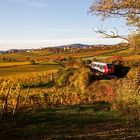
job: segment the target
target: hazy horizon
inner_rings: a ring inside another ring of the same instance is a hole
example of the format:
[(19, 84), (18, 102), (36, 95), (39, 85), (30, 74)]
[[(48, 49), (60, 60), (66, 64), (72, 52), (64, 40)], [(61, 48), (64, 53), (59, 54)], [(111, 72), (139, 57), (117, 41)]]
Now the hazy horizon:
[(41, 40), (43, 41), (35, 40), (30, 41), (25, 40), (27, 41), (20, 40), (16, 41), (12, 40), (8, 41), (4, 42), (6, 41), (0, 41), (0, 46), (3, 46), (2, 48), (0, 47), (0, 51), (4, 51), (12, 49), (35, 49), (49, 47), (55, 47), (63, 45), (77, 44), (92, 45), (111, 45), (125, 42), (124, 40), (118, 39), (112, 39), (112, 41), (109, 40), (111, 39), (102, 39), (101, 42), (99, 42), (95, 39), (91, 40), (93, 39), (90, 39), (90, 38), (86, 40), (82, 42), (83, 41), (78, 41), (78, 39), (74, 39), (63, 41), (59, 40), (55, 41), (55, 43), (51, 40), (52, 41), (48, 40), (49, 41)]

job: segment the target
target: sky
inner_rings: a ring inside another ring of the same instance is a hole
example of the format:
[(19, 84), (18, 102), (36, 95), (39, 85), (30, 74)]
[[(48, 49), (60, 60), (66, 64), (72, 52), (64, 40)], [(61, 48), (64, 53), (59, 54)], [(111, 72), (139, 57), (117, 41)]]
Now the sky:
[(68, 44), (79, 43), (92, 45), (97, 44), (113, 44), (118, 43), (123, 41), (119, 39), (104, 39), (98, 34), (94, 32), (98, 27), (102, 27), (110, 31), (114, 30), (114, 27), (118, 28), (119, 33), (123, 35), (127, 35), (128, 31), (125, 24), (125, 20), (121, 18), (111, 19), (107, 19), (104, 21), (99, 17), (95, 15), (88, 14), (89, 7), (94, 0), (0, 0), (0, 50), (4, 50), (17, 48), (18, 49), (37, 48), (55, 46), (63, 45)]

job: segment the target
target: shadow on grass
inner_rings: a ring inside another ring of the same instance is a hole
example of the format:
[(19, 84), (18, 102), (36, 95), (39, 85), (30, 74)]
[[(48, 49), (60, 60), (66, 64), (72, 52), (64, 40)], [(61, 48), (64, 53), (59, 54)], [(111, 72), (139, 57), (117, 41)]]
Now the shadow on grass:
[(72, 106), (55, 108), (51, 109), (47, 109), (37, 110), (34, 112), (18, 116), (15, 118), (7, 120), (1, 120), (0, 131), (0, 139), (3, 140), (33, 140), (31, 139), (37, 140), (41, 140), (69, 139), (74, 140), (72, 139), (86, 140), (84, 139), (91, 140), (89, 139), (95, 140), (99, 139), (123, 138), (127, 136), (133, 137), (137, 138), (140, 131), (138, 124), (130, 123), (126, 117), (122, 117), (118, 112), (107, 110), (98, 111), (94, 109), (102, 105), (97, 105), (92, 105)]

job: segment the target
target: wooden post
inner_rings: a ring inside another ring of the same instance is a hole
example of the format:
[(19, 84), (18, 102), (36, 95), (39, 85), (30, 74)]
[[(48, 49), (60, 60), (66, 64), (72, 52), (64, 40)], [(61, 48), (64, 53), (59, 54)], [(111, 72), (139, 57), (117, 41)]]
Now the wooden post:
[(29, 96), (29, 88), (28, 86), (26, 97), (25, 95), (25, 99), (24, 102), (23, 107), (25, 107), (27, 100)]
[(3, 115), (7, 112), (8, 108), (8, 99), (10, 92), (11, 88), (9, 87), (6, 94), (4, 104), (3, 102), (2, 112), (1, 110), (1, 115)]
[(20, 96), (21, 90), (21, 89), (20, 87), (18, 94), (17, 95), (16, 102), (15, 106), (13, 110), (13, 115), (14, 117), (15, 113), (17, 110), (19, 103)]

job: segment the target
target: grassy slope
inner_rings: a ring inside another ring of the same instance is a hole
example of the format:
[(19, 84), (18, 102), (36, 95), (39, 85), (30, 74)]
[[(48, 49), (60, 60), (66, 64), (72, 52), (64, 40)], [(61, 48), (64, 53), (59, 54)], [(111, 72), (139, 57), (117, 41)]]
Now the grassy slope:
[(114, 56), (118, 55), (123, 57), (124, 55), (125, 57), (128, 56), (132, 55), (132, 53), (131, 49), (120, 49), (118, 50), (113, 50), (107, 51), (102, 54), (91, 56), (89, 56), (83, 59), (90, 59), (91, 60), (95, 58), (101, 60), (105, 60), (107, 58), (116, 55)]
[(129, 47), (129, 49), (126, 49), (118, 51), (115, 52), (114, 50), (114, 52), (105, 54), (100, 56), (100, 57), (104, 58), (102, 57), (106, 58), (112, 56), (121, 56), (125, 59), (124, 60), (128, 61), (126, 60), (132, 60), (130, 61), (136, 60), (140, 60), (140, 55), (132, 55), (132, 51)]
[(79, 140), (94, 140), (107, 139), (105, 140), (112, 139), (135, 139), (135, 140), (140, 138), (140, 128), (139, 126), (140, 122), (135, 123), (130, 121), (126, 118), (122, 117), (118, 112), (106, 111), (96, 111), (95, 113), (94, 109), (98, 106), (88, 105), (86, 106), (75, 106), (59, 108), (44, 110), (35, 112), (25, 116), (20, 117), (17, 119), (9, 122), (1, 121), (0, 132), (0, 134), (1, 140), (19, 140), (17, 139), (26, 140), (44, 140), (56, 140), (54, 139), (60, 140), (64, 139)]
[(129, 49), (124, 49), (116, 51), (112, 51), (111, 53), (105, 54), (105, 56), (111, 56), (118, 55), (123, 57), (124, 55), (124, 57), (132, 55), (132, 49), (128, 48)]
[(114, 51), (113, 50), (109, 52), (99, 55), (93, 56), (90, 57), (90, 56), (83, 59), (91, 59), (89, 60), (97, 59), (101, 61), (106, 61), (106, 59), (111, 57), (114, 56), (120, 56), (124, 59), (122, 60), (129, 62), (127, 61), (132, 61), (130, 62), (135, 61), (140, 61), (140, 55), (132, 55), (132, 50), (129, 48), (130, 49), (126, 49)]
[(12, 75), (19, 74), (34, 72), (41, 72), (45, 71), (56, 70), (61, 67), (60, 65), (56, 64), (47, 64), (31, 65), (26, 65), (28, 64), (24, 65), (25, 64), (21, 65), (23, 64), (19, 65), (21, 64), (13, 65), (15, 64), (14, 62), (12, 66), (12, 63), (8, 65), (6, 62), (6, 65), (2, 64), (4, 65), (0, 65), (0, 76)]
[(111, 52), (110, 51), (110, 50), (94, 51), (90, 50), (92, 51), (86, 52), (76, 53), (72, 54), (68, 54), (64, 53), (60, 54), (54, 54), (50, 52), (46, 51), (41, 51), (25, 52), (19, 53), (5, 54), (1, 54), (0, 56), (0, 60), (2, 60), (4, 58), (9, 58), (22, 61), (27, 61), (28, 58), (37, 60), (38, 61), (44, 61), (49, 58), (50, 59), (58, 58), (59, 56), (66, 57), (82, 58), (86, 57), (90, 57), (103, 54)]

